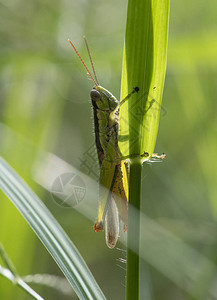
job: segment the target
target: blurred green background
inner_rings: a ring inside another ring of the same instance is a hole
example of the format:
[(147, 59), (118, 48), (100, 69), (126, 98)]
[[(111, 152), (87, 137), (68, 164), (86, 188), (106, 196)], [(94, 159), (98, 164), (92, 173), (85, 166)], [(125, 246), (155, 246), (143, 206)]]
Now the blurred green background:
[[(94, 144), (92, 112), (89, 94), (93, 84), (88, 78), (84, 69), (67, 40), (69, 38), (74, 42), (84, 60), (89, 64), (88, 57), (82, 36), (87, 36), (100, 84), (106, 88), (119, 98), (123, 47), (127, 7), (127, 1), (84, 0), (80, 1), (0, 0), (0, 153), (38, 194), (66, 231), (81, 253), (108, 299), (124, 299), (125, 265), (118, 258), (125, 258), (125, 245), (119, 244), (119, 249), (111, 250), (106, 247), (103, 234), (95, 234), (92, 230), (93, 221), (88, 219), (74, 209), (61, 207), (55, 203), (48, 191), (35, 181), (37, 169), (41, 153), (52, 153), (74, 167), (96, 180), (95, 175), (82, 164), (87, 151)], [(144, 299), (166, 300), (173, 299), (217, 299), (217, 269), (215, 265), (217, 260), (217, 193), (216, 189), (217, 169), (216, 159), (217, 147), (217, 29), (216, 15), (217, 5), (216, 0), (202, 1), (172, 0), (171, 4), (168, 52), (168, 62), (159, 132), (155, 151), (159, 153), (165, 152), (168, 158), (162, 163), (145, 164), (143, 172), (143, 213), (167, 234), (172, 233), (179, 241), (177, 248), (173, 248), (174, 244), (167, 243), (163, 252), (158, 243), (160, 255), (152, 251), (150, 258), (145, 252), (149, 239), (144, 239), (144, 261), (141, 266), (146, 293), (141, 295)], [(0, 239), (20, 275), (45, 273), (63, 276), (55, 263), (10, 201), (1, 192), (0, 201)], [(31, 299), (21, 290), (0, 276), (0, 299)], [(78, 299), (74, 294), (66, 295), (53, 289), (31, 284), (45, 299)], [(182, 272), (173, 257), (173, 253), (179, 254), (182, 262)], [(91, 169), (97, 172), (97, 164)], [(202, 290), (201, 281), (205, 286)], [(174, 276), (173, 270), (178, 271)]]

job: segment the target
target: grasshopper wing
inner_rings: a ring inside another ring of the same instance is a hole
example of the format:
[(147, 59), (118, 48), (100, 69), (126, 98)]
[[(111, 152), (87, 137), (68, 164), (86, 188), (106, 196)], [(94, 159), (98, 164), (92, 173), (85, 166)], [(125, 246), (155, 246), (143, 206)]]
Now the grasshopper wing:
[(114, 248), (117, 242), (119, 235), (119, 217), (118, 210), (116, 204), (116, 203), (113, 197), (112, 196), (109, 200), (108, 198), (107, 208), (105, 218), (105, 231), (106, 243), (109, 248)]

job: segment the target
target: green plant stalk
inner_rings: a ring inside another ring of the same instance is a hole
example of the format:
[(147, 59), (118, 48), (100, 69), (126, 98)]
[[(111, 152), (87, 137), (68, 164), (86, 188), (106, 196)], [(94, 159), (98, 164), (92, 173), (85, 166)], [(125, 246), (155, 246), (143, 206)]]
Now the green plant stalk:
[[(163, 0), (159, 1), (151, 0), (128, 0), (128, 6), (127, 19), (125, 40), (122, 72), (121, 99), (124, 99), (135, 87), (139, 87), (139, 93), (131, 96), (127, 102), (121, 108), (120, 114), (119, 135), (119, 147), (123, 156), (148, 153), (150, 158), (153, 153), (156, 141), (159, 123), (160, 111), (164, 83), (166, 64), (169, 8), (169, 0)], [(128, 300), (135, 299), (139, 299), (139, 252), (140, 216), (141, 194), (141, 179), (142, 163), (139, 158), (131, 161), (130, 170), (129, 195), (128, 227), (127, 250), (127, 276), (126, 297)]]
[(140, 212), (141, 186), (141, 177), (142, 165), (140, 161), (136, 161), (131, 164), (130, 171), (130, 176), (129, 197), (131, 200), (128, 211), (128, 225), (127, 248), (127, 274), (126, 297), (128, 299), (139, 299), (139, 260), (140, 262), (139, 253), (140, 229), (140, 217), (139, 210)]

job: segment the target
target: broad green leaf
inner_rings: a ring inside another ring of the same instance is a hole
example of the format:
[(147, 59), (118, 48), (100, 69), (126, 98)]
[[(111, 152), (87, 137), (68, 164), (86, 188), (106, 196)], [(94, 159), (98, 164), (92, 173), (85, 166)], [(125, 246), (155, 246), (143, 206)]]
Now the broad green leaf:
[(28, 187), (14, 170), (0, 157), (0, 187), (7, 196), (17, 208), (32, 228), (49, 252), (60, 268), (80, 299), (106, 299), (99, 287), (94, 278), (80, 254), (69, 238), (45, 206), (33, 191)]
[(151, 157), (154, 150), (158, 129), (159, 120), (166, 67), (167, 44), (168, 30), (169, 0), (156, 1), (154, 0), (130, 0), (128, 6), (128, 10), (126, 31), (124, 51), (122, 75), (121, 100), (130, 93), (135, 87), (139, 87), (139, 92), (134, 94), (121, 106), (119, 147), (123, 155), (148, 152)]

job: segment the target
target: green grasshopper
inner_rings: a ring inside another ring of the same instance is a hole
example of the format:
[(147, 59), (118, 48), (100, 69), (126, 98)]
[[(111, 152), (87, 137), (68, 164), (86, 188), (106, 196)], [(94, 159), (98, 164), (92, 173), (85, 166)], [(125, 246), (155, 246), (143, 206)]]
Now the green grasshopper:
[[(129, 167), (127, 159), (121, 157), (118, 145), (119, 115), (120, 106), (134, 93), (139, 91), (138, 87), (134, 88), (132, 92), (120, 102), (106, 89), (99, 85), (86, 39), (84, 38), (94, 74), (95, 80), (72, 42), (68, 40), (74, 49), (77, 55), (81, 61), (95, 85), (90, 93), (93, 109), (94, 118), (95, 140), (97, 150), (100, 169), (99, 186), (99, 201), (98, 216), (93, 228), (95, 232), (100, 232), (104, 227), (105, 229), (106, 243), (109, 248), (114, 248), (117, 242), (119, 234), (119, 220), (121, 219), (124, 224), (124, 230), (127, 231), (128, 203), (128, 171)], [(150, 156), (146, 151), (142, 156), (143, 158)]]

